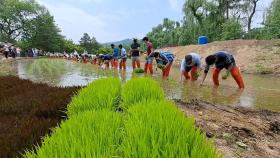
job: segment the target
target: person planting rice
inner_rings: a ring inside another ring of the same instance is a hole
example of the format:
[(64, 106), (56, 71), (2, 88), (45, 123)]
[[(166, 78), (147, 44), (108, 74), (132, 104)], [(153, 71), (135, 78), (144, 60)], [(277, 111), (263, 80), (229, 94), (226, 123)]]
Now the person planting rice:
[(167, 78), (169, 75), (170, 70), (175, 57), (175, 55), (173, 53), (169, 52), (156, 52), (152, 53), (149, 57), (154, 57), (156, 60), (158, 67), (158, 68), (162, 69), (162, 74), (163, 78)]
[(119, 67), (120, 70), (124, 69), (122, 70), (126, 70), (126, 64), (127, 54), (125, 48), (123, 48), (123, 47), (120, 43), (119, 48), (121, 52), (121, 59)]
[(150, 54), (154, 51), (153, 46), (153, 44), (149, 41), (148, 37), (144, 37), (143, 40), (145, 42), (147, 49), (146, 56), (147, 54), (146, 62), (144, 68), (144, 72), (147, 73), (149, 69), (151, 75), (152, 73), (153, 75), (153, 64), (152, 66), (153, 62), (153, 57), (150, 57)]
[(97, 55), (91, 55), (91, 64), (92, 64), (96, 65), (97, 63), (98, 58)]
[(111, 63), (113, 68), (117, 69), (118, 67), (118, 63), (119, 53), (119, 49), (114, 47), (116, 46), (113, 44), (111, 44), (111, 48), (113, 49), (112, 56), (113, 58), (112, 63)]
[(191, 79), (193, 81), (197, 80), (199, 75), (198, 74), (199, 71), (202, 70), (201, 58), (199, 54), (195, 53), (191, 53), (187, 55), (186, 55), (184, 59), (182, 60), (181, 65), (180, 72), (181, 70), (181, 81), (183, 77), (184, 76), (186, 80)]
[(133, 70), (137, 67), (139, 70), (140, 66), (140, 44), (138, 43), (136, 38), (134, 39), (133, 40), (133, 44), (131, 44), (131, 49), (130, 51), (132, 63)]
[(220, 71), (225, 68), (229, 71), (237, 83), (239, 87), (239, 89), (243, 89), (245, 88), (242, 76), (241, 75), (240, 71), (236, 65), (234, 57), (229, 53), (225, 51), (220, 51), (212, 55), (210, 55), (205, 59), (206, 63), (206, 65), (202, 81), (201, 85), (203, 85), (211, 65), (215, 64), (215, 68), (213, 74), (213, 81), (215, 86), (219, 86), (219, 79), (218, 79)]
[(105, 68), (109, 68), (110, 61), (114, 58), (110, 55), (108, 54), (106, 55), (100, 55), (99, 57), (101, 60), (100, 66), (104, 65), (102, 64), (104, 63), (105, 64)]

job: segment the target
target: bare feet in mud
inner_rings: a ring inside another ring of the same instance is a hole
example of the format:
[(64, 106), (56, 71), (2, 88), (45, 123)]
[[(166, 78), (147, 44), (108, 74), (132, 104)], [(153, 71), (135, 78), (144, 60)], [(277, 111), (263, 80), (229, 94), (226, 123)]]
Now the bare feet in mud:
[(194, 117), (196, 121), (196, 125), (200, 128), (206, 133), (207, 137), (212, 138), (216, 145), (218, 150), (222, 153), (225, 158), (243, 158), (247, 157), (262, 158), (273, 158), (280, 157), (280, 113), (265, 111), (258, 111), (246, 108), (216, 105), (209, 103), (201, 101), (196, 100), (192, 100), (190, 103), (186, 103), (180, 100), (174, 100), (177, 104), (187, 116)]

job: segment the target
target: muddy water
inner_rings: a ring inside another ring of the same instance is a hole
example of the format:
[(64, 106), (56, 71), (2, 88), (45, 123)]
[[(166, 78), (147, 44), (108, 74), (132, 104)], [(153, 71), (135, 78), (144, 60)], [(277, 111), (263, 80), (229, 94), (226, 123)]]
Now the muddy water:
[[(208, 76), (205, 86), (199, 86), (197, 82), (185, 81), (180, 81), (180, 73), (178, 67), (174, 67), (171, 71), (171, 75), (169, 80), (161, 80), (161, 71), (157, 70), (153, 76), (159, 82), (165, 91), (168, 98), (173, 99), (181, 99), (184, 101), (188, 101), (191, 99), (198, 99), (217, 104), (236, 106), (250, 107), (258, 109), (263, 109), (275, 111), (280, 111), (280, 79), (266, 76), (248, 75), (244, 75), (244, 79), (246, 84), (246, 88), (243, 92), (238, 90), (234, 80), (230, 77), (226, 80), (220, 80), (221, 84), (220, 88), (213, 88), (211, 81), (211, 75)], [(114, 76), (120, 78), (125, 82), (133, 77), (142, 76), (142, 75), (133, 74), (132, 72), (130, 60), (128, 60), (128, 69), (124, 72), (120, 72), (116, 70), (105, 70), (94, 65), (77, 63), (72, 61), (48, 59), (39, 59), (35, 60), (29, 59), (30, 60), (25, 59), (23, 60), (17, 60), (12, 64), (16, 73), (20, 78), (29, 79), (35, 82), (42, 82), (54, 86), (69, 86), (86, 85), (95, 79)], [(10, 72), (10, 74), (14, 74), (14, 72)]]

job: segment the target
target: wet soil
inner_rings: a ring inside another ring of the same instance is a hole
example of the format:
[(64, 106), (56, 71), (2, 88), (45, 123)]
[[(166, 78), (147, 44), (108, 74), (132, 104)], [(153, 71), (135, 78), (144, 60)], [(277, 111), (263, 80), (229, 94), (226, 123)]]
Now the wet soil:
[(180, 100), (174, 100), (176, 103), (182, 110), (188, 116), (194, 117), (196, 121), (196, 125), (200, 128), (206, 133), (207, 137), (212, 138), (216, 145), (219, 151), (222, 153), (225, 158), (252, 158), (250, 157), (259, 158), (275, 158), (280, 157), (280, 113), (265, 111), (258, 111), (251, 109), (239, 107), (216, 105), (209, 103), (197, 100), (193, 100), (188, 103), (184, 102)]
[(70, 102), (71, 98), (80, 87), (63, 88), (51, 87), (45, 84), (36, 84), (29, 81), (20, 79), (16, 77), (7, 76), (5, 77), (0, 77), (0, 157), (6, 158), (15, 157), (19, 157), (27, 149), (32, 149), (36, 144), (40, 144), (43, 137), (51, 132), (51, 128), (55, 128), (65, 117), (65, 113), (67, 105)]

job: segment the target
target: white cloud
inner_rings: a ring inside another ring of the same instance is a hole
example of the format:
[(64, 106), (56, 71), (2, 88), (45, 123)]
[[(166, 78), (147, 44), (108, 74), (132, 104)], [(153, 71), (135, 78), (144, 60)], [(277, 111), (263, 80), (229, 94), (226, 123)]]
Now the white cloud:
[(180, 10), (178, 11), (181, 11), (181, 7), (180, 0), (168, 0), (170, 6), (172, 10), (176, 11)]
[[(83, 33), (87, 33), (91, 36), (95, 36), (96, 37), (98, 41), (103, 42), (107, 40), (105, 39), (112, 38), (118, 38), (119, 35), (115, 33), (107, 31), (105, 27), (109, 27), (109, 25), (106, 21), (118, 20), (118, 17), (113, 15), (109, 15), (103, 14), (99, 16), (100, 15), (92, 15), (81, 9), (68, 5), (64, 3), (57, 3), (54, 5), (47, 3), (42, 0), (38, 0), (39, 3), (47, 7), (51, 14), (54, 15), (55, 20), (58, 25), (62, 30), (62, 34), (71, 39), (75, 42), (78, 42), (81, 37)], [(82, 0), (85, 1), (93, 1), (91, 0)]]

